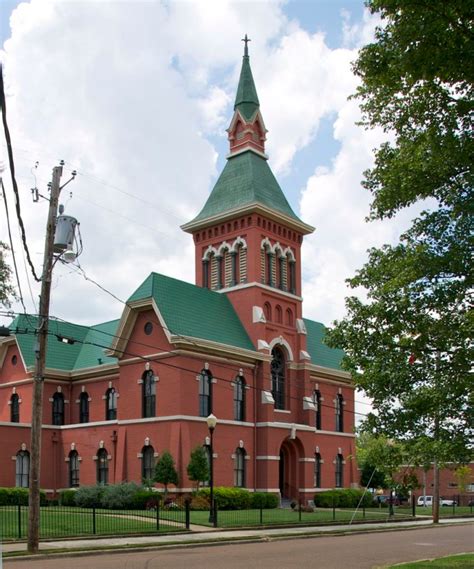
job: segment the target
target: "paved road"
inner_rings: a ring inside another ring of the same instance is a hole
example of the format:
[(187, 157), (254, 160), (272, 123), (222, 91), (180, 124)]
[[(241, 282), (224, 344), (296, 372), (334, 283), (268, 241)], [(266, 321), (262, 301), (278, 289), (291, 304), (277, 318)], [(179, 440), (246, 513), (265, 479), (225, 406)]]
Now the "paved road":
[(205, 569), (212, 567), (219, 569), (280, 569), (301, 568), (342, 569), (370, 569), (384, 565), (419, 559), (424, 559), (474, 550), (474, 524), (467, 525), (426, 528), (407, 531), (396, 531), (339, 536), (328, 536), (261, 543), (235, 543), (231, 545), (185, 548), (177, 550), (97, 554), (82, 557), (28, 561), (4, 561), (4, 569), (63, 569), (68, 566), (77, 569)]

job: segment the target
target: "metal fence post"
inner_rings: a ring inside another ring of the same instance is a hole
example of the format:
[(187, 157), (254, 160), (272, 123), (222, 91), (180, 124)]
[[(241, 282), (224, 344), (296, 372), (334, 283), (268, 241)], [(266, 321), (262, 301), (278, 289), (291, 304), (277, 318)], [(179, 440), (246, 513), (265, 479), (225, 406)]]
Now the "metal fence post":
[(337, 520), (336, 519), (335, 501), (334, 495), (332, 498), (333, 515), (333, 521)]
[(17, 516), (18, 522), (18, 539), (21, 539), (21, 506), (22, 505), (18, 504), (18, 518)]
[(367, 518), (366, 517), (366, 512), (365, 505), (362, 506), (363, 514), (363, 519)]
[(96, 532), (96, 510), (95, 506), (93, 506), (92, 510), (93, 520), (92, 518), (93, 526), (93, 533), (95, 536)]
[(217, 502), (215, 499), (213, 504), (214, 508), (214, 514), (213, 527), (216, 528), (218, 527), (218, 511)]
[(299, 513), (299, 522), (301, 522), (302, 518), (302, 504), (300, 499), (299, 502), (299, 509), (298, 507)]
[(412, 502), (412, 513), (413, 517), (416, 517), (416, 500), (414, 495), (413, 494), (411, 498)]
[(187, 499), (185, 501), (185, 525), (186, 529), (190, 530), (190, 501), (191, 500)]
[(263, 525), (263, 507), (261, 504), (260, 509), (260, 525)]
[(158, 532), (160, 528), (160, 518), (159, 514), (160, 514), (159, 506), (159, 502), (157, 502), (156, 509), (156, 528)]

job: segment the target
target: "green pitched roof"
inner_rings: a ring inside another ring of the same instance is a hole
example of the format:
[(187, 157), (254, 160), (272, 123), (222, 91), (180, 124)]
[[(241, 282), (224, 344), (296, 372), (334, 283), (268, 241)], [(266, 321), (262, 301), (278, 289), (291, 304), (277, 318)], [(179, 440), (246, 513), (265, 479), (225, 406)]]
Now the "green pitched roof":
[[(49, 330), (46, 361), (46, 368), (67, 371), (71, 371), (99, 365), (99, 358), (102, 364), (116, 363), (116, 358), (109, 357), (104, 354), (104, 348), (108, 348), (111, 344), (118, 325), (118, 320), (89, 327), (51, 319), (49, 323)], [(34, 349), (37, 339), (35, 332), (38, 324), (38, 317), (24, 314), (17, 317), (9, 327), (13, 330), (18, 329), (16, 339), (24, 361), (27, 367), (33, 367), (35, 363)], [(74, 344), (66, 344), (58, 340), (55, 335), (75, 340)]]
[(325, 326), (321, 323), (307, 319), (303, 319), (307, 330), (307, 350), (311, 357), (311, 363), (320, 366), (337, 370), (342, 370), (341, 363), (344, 354), (343, 350), (330, 348), (324, 343), (325, 330), (326, 330)]
[(249, 62), (249, 57), (247, 54), (243, 56), (242, 66), (239, 81), (236, 97), (234, 105), (234, 110), (238, 110), (246, 120), (250, 121), (253, 117), (259, 108), (259, 102)]
[(211, 193), (202, 210), (191, 223), (209, 218), (243, 206), (257, 203), (277, 211), (295, 220), (300, 221), (289, 204), (267, 162), (264, 158), (249, 150), (229, 158)]
[(245, 329), (239, 319), (230, 301), (225, 295), (156, 273), (151, 273), (139, 288), (133, 293), (128, 302), (150, 298), (154, 299), (170, 333), (184, 336), (193, 337), (251, 350), (255, 349)]

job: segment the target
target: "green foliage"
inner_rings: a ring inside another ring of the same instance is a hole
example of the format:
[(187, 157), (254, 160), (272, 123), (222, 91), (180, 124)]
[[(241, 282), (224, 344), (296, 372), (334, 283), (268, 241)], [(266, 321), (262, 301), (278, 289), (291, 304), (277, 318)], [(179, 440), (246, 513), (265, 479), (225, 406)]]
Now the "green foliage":
[[(28, 500), (29, 490), (26, 488), (19, 488), (15, 487), (11, 488), (6, 487), (2, 487), (0, 490), (0, 506), (7, 505), (28, 505)], [(45, 492), (40, 490), (40, 505), (46, 505), (47, 501)]]
[(454, 472), (454, 476), (457, 482), (459, 490), (462, 493), (466, 492), (468, 486), (473, 478), (471, 468), (467, 465), (458, 466)]
[(209, 510), (210, 505), (209, 496), (201, 495), (194, 495), (191, 497), (190, 508), (191, 510), (198, 511), (204, 511)]
[(365, 494), (362, 490), (352, 489), (336, 489), (316, 493), (314, 496), (314, 502), (316, 507), (327, 508), (337, 507), (340, 508), (355, 508), (363, 498), (360, 506), (368, 507), (372, 505), (373, 501), (372, 494), (367, 492)]
[(130, 509), (144, 510), (145, 509), (155, 509), (160, 503), (162, 499), (162, 495), (158, 493), (145, 488), (143, 489), (138, 489), (133, 496), (129, 505)]
[(203, 447), (200, 445), (193, 449), (190, 456), (190, 461), (187, 467), (187, 473), (190, 480), (196, 482), (196, 488), (198, 489), (201, 482), (209, 481), (210, 474), (208, 461), (206, 453)]
[(59, 493), (59, 502), (61, 506), (69, 506), (71, 507), (76, 505), (75, 497), (77, 492), (77, 490), (73, 489), (67, 489), (69, 490), (64, 490)]
[(93, 486), (81, 486), (75, 494), (75, 503), (77, 506), (87, 508), (98, 507), (101, 505), (101, 501), (105, 486), (99, 485)]
[(434, 0), (428, 4), (403, 0), (368, 0), (369, 10), (382, 16), (383, 26), (378, 28), (374, 42), (361, 50), (353, 69), (362, 81), (356, 96), (361, 100), (364, 124), (369, 128), (380, 128), (395, 135), (375, 152), (375, 167), (365, 173), (364, 186), (373, 194), (370, 219), (390, 218), (405, 208), (429, 198), (423, 205), (430, 208), (419, 215), (397, 244), (370, 250), (368, 261), (348, 283), (355, 289), (361, 287), (367, 292), (367, 303), (353, 297), (346, 299), (348, 315), (328, 335), (328, 344), (345, 350), (344, 368), (352, 372), (357, 387), (363, 389), (372, 399), (376, 412), (369, 415), (365, 428), (369, 433), (379, 433), (410, 444), (411, 463), (425, 464), (436, 458), (439, 464), (449, 461), (467, 462), (473, 429), (472, 392), (469, 375), (472, 359), (473, 312), (470, 298), (474, 281), (472, 267), (472, 236), (474, 228), (472, 106), (474, 86), (472, 7), (461, 0)]
[(104, 508), (111, 509), (128, 509), (134, 502), (134, 497), (140, 489), (140, 486), (133, 482), (123, 482), (119, 484), (105, 486), (101, 495), (101, 504)]
[(252, 508), (273, 509), (279, 507), (279, 497), (275, 494), (263, 492), (255, 492), (251, 494), (251, 502), (250, 507)]
[(5, 260), (5, 254), (9, 249), (7, 245), (0, 241), (0, 306), (3, 306), (7, 308), (11, 307), (11, 299), (16, 298), (15, 291), (11, 283), (11, 275), (12, 273), (10, 268), (7, 264)]
[[(222, 510), (238, 510), (251, 508), (251, 493), (246, 489), (231, 487), (214, 487), (214, 498), (218, 505), (218, 508)], [(210, 494), (210, 488), (205, 488), (198, 491), (198, 496), (202, 496), (208, 499)]]
[(165, 487), (165, 500), (168, 492), (168, 484), (178, 484), (178, 475), (174, 464), (174, 460), (172, 456), (168, 451), (164, 451), (157, 461), (155, 468), (155, 475), (154, 480), (164, 485)]

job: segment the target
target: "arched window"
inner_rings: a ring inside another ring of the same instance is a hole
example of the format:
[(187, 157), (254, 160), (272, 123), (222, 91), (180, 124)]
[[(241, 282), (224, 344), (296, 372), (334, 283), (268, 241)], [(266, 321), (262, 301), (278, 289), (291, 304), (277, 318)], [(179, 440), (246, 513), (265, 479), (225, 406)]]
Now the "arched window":
[(281, 324), (282, 322), (282, 309), (280, 305), (276, 305), (275, 310), (275, 320), (276, 322)]
[(319, 452), (316, 452), (315, 455), (314, 477), (314, 487), (317, 488), (321, 488), (321, 456)]
[(210, 274), (209, 276), (210, 268), (210, 263), (209, 258), (205, 257), (202, 261), (202, 284), (203, 288), (210, 288)]
[(275, 283), (274, 282), (274, 273), (275, 269), (274, 265), (275, 261), (275, 254), (268, 248), (266, 251), (266, 265), (265, 269), (266, 279), (266, 285), (273, 287)]
[(337, 454), (335, 464), (335, 487), (338, 488), (342, 488), (343, 486), (343, 458), (342, 454)]
[(106, 420), (117, 420), (117, 394), (116, 389), (112, 387), (107, 390), (105, 395), (106, 407)]
[(290, 260), (288, 264), (289, 270), (289, 292), (293, 294), (297, 293), (296, 292), (296, 265), (294, 260)]
[(278, 259), (277, 264), (278, 264), (277, 271), (277, 287), (281, 290), (286, 290), (285, 279), (286, 281), (286, 274), (285, 276), (286, 270), (285, 272), (286, 258), (281, 254), (279, 254), (277, 258)]
[(293, 326), (293, 313), (291, 309), (289, 307), (286, 311), (286, 324), (289, 326)]
[(231, 252), (232, 266), (232, 276), (231, 285), (234, 286), (240, 283), (246, 282), (247, 268), (247, 251), (243, 244), (241, 243), (236, 246), (234, 251)]
[(336, 398), (336, 431), (339, 432), (344, 432), (344, 417), (343, 413), (344, 405), (344, 400), (342, 394), (338, 394)]
[(313, 392), (313, 402), (315, 406), (316, 409), (315, 414), (315, 426), (317, 430), (321, 430), (322, 419), (321, 398), (321, 394), (319, 390), (320, 389), (318, 389)]
[(77, 450), (72, 450), (69, 454), (69, 487), (73, 488), (75, 487), (79, 487), (79, 456)]
[(212, 413), (212, 374), (207, 370), (202, 370), (199, 376), (199, 415), (202, 417), (206, 417)]
[(242, 376), (238, 376), (234, 382), (234, 419), (237, 421), (245, 421), (245, 381)]
[(272, 311), (270, 303), (266, 302), (265, 301), (263, 308), (265, 318), (267, 322), (271, 322), (272, 320)]
[(20, 450), (16, 456), (16, 487), (28, 488), (29, 486), (30, 453), (26, 450)]
[(246, 484), (246, 475), (245, 462), (246, 453), (245, 449), (238, 447), (235, 452), (234, 475), (234, 487), (240, 487), (245, 488)]
[(53, 394), (52, 409), (52, 425), (64, 425), (64, 396), (61, 392), (57, 392)]
[(10, 419), (12, 423), (18, 423), (20, 420), (19, 399), (19, 398), (18, 394), (14, 393), (10, 398), (10, 402), (11, 406), (10, 411), (11, 418)]
[(155, 376), (152, 370), (147, 370), (142, 377), (142, 415), (144, 418), (153, 417), (156, 415), (156, 387)]
[(149, 481), (153, 479), (154, 475), (155, 466), (154, 449), (152, 446), (148, 445), (143, 447), (142, 452), (142, 481)]
[(108, 484), (108, 454), (105, 448), (100, 448), (97, 453), (97, 484), (104, 485)]
[(81, 392), (79, 399), (79, 423), (89, 423), (89, 396), (87, 392)]
[(272, 393), (275, 404), (275, 409), (281, 410), (285, 408), (285, 357), (282, 350), (276, 346), (272, 351), (271, 373), (272, 381)]

